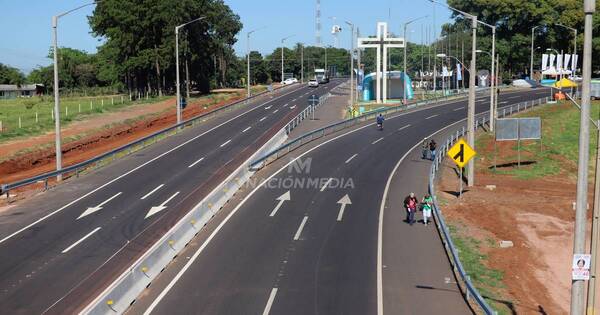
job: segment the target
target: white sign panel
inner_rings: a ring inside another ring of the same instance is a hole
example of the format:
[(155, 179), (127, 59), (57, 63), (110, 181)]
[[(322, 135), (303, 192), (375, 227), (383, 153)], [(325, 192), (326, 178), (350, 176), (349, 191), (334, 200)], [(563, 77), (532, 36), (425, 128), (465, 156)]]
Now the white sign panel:
[(589, 280), (590, 270), (591, 255), (585, 254), (573, 254), (572, 273), (572, 280)]

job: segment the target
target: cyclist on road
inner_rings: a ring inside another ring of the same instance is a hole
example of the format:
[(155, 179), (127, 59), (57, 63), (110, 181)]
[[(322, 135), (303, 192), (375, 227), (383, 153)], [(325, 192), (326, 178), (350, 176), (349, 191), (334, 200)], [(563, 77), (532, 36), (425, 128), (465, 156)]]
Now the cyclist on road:
[(381, 113), (377, 116), (377, 118), (376, 119), (378, 128), (381, 130), (383, 130), (383, 123), (385, 119)]

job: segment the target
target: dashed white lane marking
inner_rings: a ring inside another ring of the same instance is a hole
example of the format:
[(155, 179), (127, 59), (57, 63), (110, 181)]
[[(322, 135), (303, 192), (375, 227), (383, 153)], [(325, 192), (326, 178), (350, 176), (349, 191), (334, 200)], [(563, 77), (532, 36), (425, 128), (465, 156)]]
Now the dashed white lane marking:
[(248, 127), (241, 132), (244, 133), (251, 129), (253, 127), (250, 126)]
[(410, 127), (412, 125), (409, 124), (407, 125), (402, 127), (397, 130), (400, 131)]
[(204, 158), (205, 157), (203, 157), (199, 159), (188, 166), (188, 168), (191, 168), (202, 161)]
[(266, 116), (264, 117), (259, 120), (260, 122), (264, 121), (267, 117)]
[(268, 110), (273, 106), (271, 104), (270, 106), (268, 106), (263, 109)]
[(278, 109), (276, 110), (274, 110), (273, 113), (274, 114), (278, 112), (280, 110)]
[(269, 315), (271, 308), (278, 290), (278, 288), (273, 288), (268, 299), (267, 303), (263, 312), (263, 315)]
[(292, 109), (293, 109), (297, 106), (295, 105), (294, 105), (289, 108)]
[(321, 187), (320, 191), (323, 192), (328, 186), (332, 180), (334, 178), (329, 178), (325, 184)]
[(385, 138), (382, 137), (377, 140), (371, 143), (374, 144), (375, 144), (379, 142)]
[(355, 158), (358, 154), (355, 154), (353, 155), (345, 161), (345, 164), (349, 163), (351, 160)]
[(464, 105), (463, 107), (457, 108), (452, 111), (459, 111), (465, 109)]
[(308, 216), (304, 216), (304, 217), (295, 235), (294, 236), (293, 240), (295, 240), (295, 241), (299, 239), (303, 229), (308, 219)]
[(76, 246), (88, 238), (99, 230), (101, 229), (101, 227), (97, 227), (97, 228), (93, 230), (82, 238), (71, 245), (62, 251), (63, 254), (67, 253), (69, 251)]
[(435, 117), (440, 116), (437, 114), (433, 115), (432, 115), (424, 119), (428, 120)]
[(220, 145), (220, 147), (224, 147), (225, 146), (232, 141), (231, 140), (230, 138), (229, 140), (228, 140), (224, 143)]
[[(139, 199), (143, 200), (145, 199), (164, 186), (164, 184), (161, 184), (154, 189)], [(191, 167), (198, 162), (203, 159), (203, 158), (198, 161), (194, 162), (192, 165), (188, 166)]]
[(500, 104), (506, 104), (509, 102), (507, 101), (503, 101), (503, 102), (498, 103)]

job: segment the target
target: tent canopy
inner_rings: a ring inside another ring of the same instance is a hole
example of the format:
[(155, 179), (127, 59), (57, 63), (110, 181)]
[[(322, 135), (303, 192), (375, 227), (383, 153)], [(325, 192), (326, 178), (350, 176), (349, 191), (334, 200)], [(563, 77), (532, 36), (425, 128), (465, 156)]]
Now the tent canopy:
[(566, 88), (577, 87), (577, 84), (574, 82), (566, 78), (563, 78), (555, 83), (554, 86), (554, 87), (561, 88)]

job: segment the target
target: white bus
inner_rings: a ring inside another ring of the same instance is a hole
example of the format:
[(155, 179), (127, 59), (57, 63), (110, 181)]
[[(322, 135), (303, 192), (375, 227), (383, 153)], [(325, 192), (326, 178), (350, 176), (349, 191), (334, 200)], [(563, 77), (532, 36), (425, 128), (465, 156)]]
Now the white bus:
[(329, 80), (327, 73), (325, 69), (315, 69), (315, 79), (320, 83), (327, 83)]

